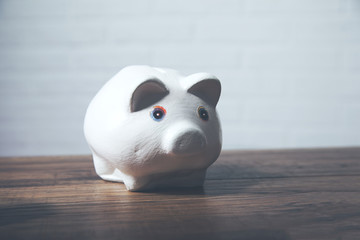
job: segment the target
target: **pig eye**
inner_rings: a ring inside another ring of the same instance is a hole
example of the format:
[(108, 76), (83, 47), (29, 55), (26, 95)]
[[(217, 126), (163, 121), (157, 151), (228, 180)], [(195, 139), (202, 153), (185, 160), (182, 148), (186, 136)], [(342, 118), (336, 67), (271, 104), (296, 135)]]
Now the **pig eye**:
[(159, 106), (155, 106), (153, 110), (150, 112), (150, 116), (154, 119), (153, 120), (157, 121), (161, 121), (164, 117), (166, 115), (166, 111), (163, 107)]
[(205, 121), (208, 121), (209, 117), (209, 115), (206, 109), (202, 106), (198, 107), (198, 114), (201, 119)]

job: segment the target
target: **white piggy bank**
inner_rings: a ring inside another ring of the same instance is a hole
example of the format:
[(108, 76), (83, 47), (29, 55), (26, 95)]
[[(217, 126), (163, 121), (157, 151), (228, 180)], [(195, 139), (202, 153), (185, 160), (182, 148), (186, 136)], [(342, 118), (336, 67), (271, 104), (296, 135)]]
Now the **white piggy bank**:
[(206, 170), (218, 157), (221, 150), (222, 140), (220, 123), (215, 109), (221, 92), (221, 86), (219, 80), (212, 75), (205, 73), (199, 73), (184, 77), (174, 70), (155, 68), (147, 66), (130, 66), (123, 69), (112, 78), (104, 85), (91, 102), (86, 112), (84, 127), (85, 136), (92, 152), (96, 172), (102, 179), (110, 181), (123, 182), (129, 191), (138, 191), (167, 186), (184, 187), (201, 186), (205, 178)]

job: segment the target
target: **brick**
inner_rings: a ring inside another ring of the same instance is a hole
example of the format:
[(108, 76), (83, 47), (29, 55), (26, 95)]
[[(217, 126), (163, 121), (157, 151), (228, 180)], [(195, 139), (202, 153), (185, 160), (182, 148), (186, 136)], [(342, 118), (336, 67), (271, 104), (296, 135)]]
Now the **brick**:
[(337, 124), (343, 124), (344, 120), (344, 108), (341, 104), (334, 105), (318, 104), (315, 98), (312, 104), (307, 105), (303, 104), (293, 104), (289, 98), (279, 99), (263, 99), (262, 102), (254, 103), (248, 103), (244, 109), (243, 116), (243, 121), (256, 124), (267, 124), (276, 126), (280, 125), (284, 125), (291, 129), (291, 126), (297, 124), (306, 126), (311, 125), (315, 126), (322, 125), (330, 127)]
[[(284, 130), (274, 129), (267, 129), (263, 128), (259, 125), (247, 126), (246, 129), (238, 129), (238, 126), (242, 124), (240, 123), (236, 125), (223, 126), (223, 135), (229, 137), (224, 139), (224, 148), (227, 149), (251, 149), (256, 148), (260, 149), (269, 148), (281, 148), (285, 143), (286, 138)], [(229, 139), (235, 139), (237, 141), (230, 140)]]
[[(79, 154), (79, 150), (84, 153), (89, 151), (85, 140), (72, 137), (75, 135), (80, 135), (82, 130), (78, 128), (72, 129), (57, 128), (55, 131), (54, 127), (45, 127), (33, 126), (30, 128), (19, 128), (19, 130), (9, 131), (6, 132), (0, 131), (1, 136), (6, 136), (7, 141), (0, 140), (0, 150), (1, 156), (13, 156), (50, 155), (63, 155), (64, 151), (68, 154)], [(48, 141), (53, 137), (54, 141)], [(53, 136), (58, 136), (54, 140)]]
[(108, 45), (89, 46), (78, 48), (72, 51), (72, 52), (69, 56), (70, 65), (75, 68), (84, 70), (110, 68), (118, 70), (127, 65), (138, 64), (149, 64), (151, 59), (151, 55), (148, 47), (140, 45), (128, 44), (119, 45), (115, 45), (107, 44)]
[(103, 41), (104, 37), (103, 32), (103, 26), (101, 22), (96, 21), (96, 19), (89, 19), (80, 21), (76, 19), (65, 19), (67, 18), (50, 19), (45, 20), (41, 19), (30, 19), (32, 20), (24, 19), (4, 20), (0, 22), (0, 44), (12, 45), (17, 44), (17, 45), (27, 43), (27, 44), (48, 45), (63, 43), (91, 43)]
[(359, 136), (360, 134), (360, 101), (355, 101), (351, 104), (349, 104), (345, 106), (345, 125), (348, 130), (358, 134)]
[(231, 0), (223, 1), (219, 0), (197, 1), (193, 1), (190, 3), (184, 3), (184, 1), (178, 0), (174, 0), (170, 2), (165, 0), (152, 0), (151, 3), (151, 11), (156, 13), (167, 14), (230, 14), (235, 14), (243, 10), (245, 1), (237, 0)]
[(74, 16), (104, 16), (123, 14), (138, 14), (145, 13), (149, 8), (149, 0), (139, 0), (125, 1), (120, 3), (115, 0), (108, 0), (104, 1), (94, 0), (77, 0), (75, 1), (69, 0), (51, 1), (43, 0), (2, 0), (1, 16), (8, 18), (31, 17), (44, 17), (48, 18), (51, 17)]
[(224, 46), (217, 47), (213, 46), (187, 45), (182, 45), (178, 44), (177, 46), (173, 45), (162, 47), (157, 47), (155, 51), (152, 54), (152, 59), (153, 64), (159, 66), (163, 65), (175, 68), (186, 66), (193, 66), (201, 69), (201, 68), (205, 66), (210, 67), (223, 67), (221, 66), (230, 67), (235, 67), (241, 65), (241, 58), (239, 53), (235, 49)]
[(66, 69), (69, 64), (68, 55), (63, 54), (70, 51), (64, 48), (56, 48), (58, 49), (42, 47), (28, 48), (9, 47), (0, 52), (0, 69), (3, 71), (19, 71), (27, 69), (37, 70), (47, 69), (58, 70), (59, 68)]
[(1, 3), (1, 13), (2, 17), (13, 18), (23, 17), (36, 16), (41, 16), (45, 17), (54, 16), (63, 16), (68, 14), (70, 0), (55, 1), (39, 0), (3, 0)]
[[(288, 81), (286, 87), (288, 94), (297, 97), (304, 97), (302, 98), (311, 97), (342, 97), (348, 94), (349, 88), (352, 88), (352, 83), (347, 79), (343, 81), (344, 75), (342, 74), (328, 74), (324, 73), (320, 74), (316, 72), (309, 71), (305, 74), (299, 74), (291, 80)], [(338, 72), (342, 72), (342, 70), (338, 68)], [(357, 91), (354, 89), (355, 93)]]
[(198, 20), (196, 35), (197, 39), (202, 42), (214, 42), (247, 43), (251, 42), (252, 44), (256, 44), (265, 42), (267, 43), (281, 41), (287, 37), (287, 33), (286, 22), (278, 18), (274, 17), (235, 16), (215, 17), (209, 17), (211, 16), (204, 17)]
[(342, 0), (344, 1), (340, 1), (340, 12), (342, 13), (346, 13), (350, 15), (353, 15), (358, 16), (358, 13), (360, 9), (360, 4), (358, 0)]
[(143, 15), (147, 14), (150, 9), (150, 6), (153, 4), (152, 1), (146, 0), (141, 0), (123, 1), (120, 3), (116, 0), (108, 0), (104, 1), (96, 0), (79, 0), (73, 1), (69, 0), (69, 15), (72, 16), (106, 16), (104, 17), (110, 16), (139, 15)]
[(289, 145), (295, 147), (323, 147), (344, 146), (348, 146), (348, 142), (345, 140), (347, 135), (340, 131), (336, 131), (329, 129), (321, 131), (312, 129), (310, 130), (305, 130), (298, 131), (294, 131), (288, 136)]
[(287, 49), (271, 49), (264, 51), (251, 51), (243, 53), (244, 61), (244, 67), (254, 67), (277, 68), (281, 68), (285, 70), (289, 68), (304, 68), (308, 69), (331, 68), (335, 68), (341, 66), (343, 62), (343, 53), (339, 50), (318, 50), (308, 49), (311, 51), (300, 51), (293, 48)]
[(345, 53), (344, 62), (344, 63), (346, 67), (346, 71), (349, 73), (352, 73), (349, 75), (354, 75), (359, 76), (360, 72), (360, 44), (355, 47), (346, 49)]
[(193, 24), (191, 20), (180, 17), (169, 17), (154, 16), (150, 17), (144, 17), (140, 18), (136, 17), (130, 17), (127, 19), (115, 19), (107, 24), (105, 27), (106, 40), (111, 42), (132, 43), (142, 43), (146, 44), (151, 43), (178, 42), (182, 42), (186, 41), (189, 42), (193, 34)]

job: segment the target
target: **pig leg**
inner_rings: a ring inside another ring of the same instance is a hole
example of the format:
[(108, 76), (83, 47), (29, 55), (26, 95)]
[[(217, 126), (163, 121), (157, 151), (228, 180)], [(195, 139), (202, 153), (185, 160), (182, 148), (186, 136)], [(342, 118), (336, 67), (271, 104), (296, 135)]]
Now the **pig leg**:
[(95, 153), (93, 153), (93, 159), (96, 172), (102, 179), (109, 181), (119, 182), (123, 182), (122, 178), (118, 175), (116, 170), (117, 170), (110, 162), (100, 157)]

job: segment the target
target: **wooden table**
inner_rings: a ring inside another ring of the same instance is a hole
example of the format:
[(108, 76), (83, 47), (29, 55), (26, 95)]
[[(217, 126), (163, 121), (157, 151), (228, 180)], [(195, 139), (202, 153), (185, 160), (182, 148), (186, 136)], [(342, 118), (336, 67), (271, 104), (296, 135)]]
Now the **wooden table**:
[(123, 184), (103, 181), (95, 174), (90, 156), (27, 157), (17, 158), (0, 158), (0, 239), (174, 239), (307, 239), (352, 239), (360, 239), (360, 148), (341, 148), (337, 149), (317, 149), (258, 151), (224, 151), (216, 163), (209, 168), (206, 182), (204, 188), (170, 190), (140, 193), (126, 191)]

